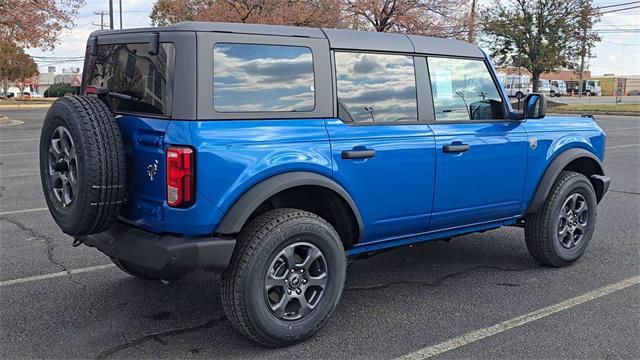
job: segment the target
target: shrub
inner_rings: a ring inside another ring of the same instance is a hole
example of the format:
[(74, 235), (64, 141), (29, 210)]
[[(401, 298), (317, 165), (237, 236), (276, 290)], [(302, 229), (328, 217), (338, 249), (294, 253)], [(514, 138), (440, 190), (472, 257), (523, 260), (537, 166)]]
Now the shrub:
[(74, 87), (68, 84), (59, 83), (53, 85), (46, 90), (43, 95), (46, 97), (60, 97), (64, 96), (69, 93), (74, 94), (78, 93), (79, 89), (78, 87)]

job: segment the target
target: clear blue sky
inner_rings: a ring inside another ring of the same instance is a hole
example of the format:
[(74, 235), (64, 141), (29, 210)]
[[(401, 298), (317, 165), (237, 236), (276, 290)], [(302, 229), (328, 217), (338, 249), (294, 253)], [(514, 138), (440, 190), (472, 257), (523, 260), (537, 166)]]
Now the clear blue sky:
[[(29, 49), (28, 53), (34, 56), (49, 57), (48, 60), (37, 59), (40, 66), (39, 71), (47, 72), (47, 64), (56, 65), (58, 72), (64, 67), (82, 67), (82, 60), (68, 61), (74, 57), (81, 59), (84, 55), (84, 51), (88, 35), (99, 27), (91, 23), (100, 23), (100, 16), (93, 13), (99, 11), (108, 11), (108, 0), (87, 0), (86, 6), (81, 9), (74, 28), (61, 36), (60, 42), (53, 51), (42, 51), (38, 49)], [(602, 34), (602, 42), (597, 45), (594, 51), (595, 58), (589, 60), (589, 68), (595, 76), (607, 73), (614, 73), (618, 75), (640, 75), (640, 32), (620, 32)], [(149, 16), (154, 1), (148, 0), (122, 0), (123, 6), (123, 28), (142, 27), (150, 25)], [(628, 11), (611, 13), (603, 15), (602, 21), (595, 27), (598, 29), (612, 29), (616, 30), (632, 28), (640, 29), (640, 8)], [(623, 0), (595, 0), (595, 6), (603, 6), (628, 2)], [(116, 27), (119, 27), (118, 18), (118, 0), (114, 0), (114, 19)], [(108, 16), (105, 16), (105, 24), (108, 25)]]

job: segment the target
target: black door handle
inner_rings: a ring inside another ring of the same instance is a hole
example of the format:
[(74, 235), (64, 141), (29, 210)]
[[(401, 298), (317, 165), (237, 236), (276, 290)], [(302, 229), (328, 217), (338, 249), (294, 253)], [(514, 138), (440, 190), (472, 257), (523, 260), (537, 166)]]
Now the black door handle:
[(455, 145), (444, 145), (443, 148), (443, 152), (448, 153), (460, 153), (468, 151), (470, 148), (468, 144), (457, 144)]
[(375, 155), (375, 150), (371, 149), (366, 149), (368, 150), (348, 150), (342, 151), (342, 158), (345, 159), (360, 159), (373, 158)]

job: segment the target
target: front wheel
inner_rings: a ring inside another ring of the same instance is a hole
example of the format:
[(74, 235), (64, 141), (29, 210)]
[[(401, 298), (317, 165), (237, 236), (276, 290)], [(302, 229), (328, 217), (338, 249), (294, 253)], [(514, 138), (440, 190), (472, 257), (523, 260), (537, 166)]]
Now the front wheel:
[(525, 223), (525, 236), (527, 248), (534, 259), (545, 266), (559, 267), (566, 266), (580, 258), (586, 249), (594, 231), (597, 214), (597, 201), (594, 189), (587, 177), (579, 173), (567, 171), (563, 171), (556, 180), (542, 208), (538, 211), (527, 216)]
[(240, 233), (231, 263), (223, 275), (222, 288), (222, 301), (225, 312), (237, 331), (259, 344), (271, 347), (292, 345), (310, 338), (321, 328), (335, 308), (340, 298), (345, 281), (346, 261), (343, 246), (338, 235), (331, 225), (321, 218), (309, 212), (293, 209), (277, 209), (265, 213), (250, 222)]

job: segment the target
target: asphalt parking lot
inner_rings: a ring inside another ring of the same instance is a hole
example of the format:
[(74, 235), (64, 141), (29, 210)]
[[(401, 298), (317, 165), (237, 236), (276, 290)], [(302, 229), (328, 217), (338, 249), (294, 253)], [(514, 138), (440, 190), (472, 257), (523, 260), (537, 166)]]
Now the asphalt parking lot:
[[(423, 357), (425, 348), (439, 347), (438, 358), (518, 359), (565, 358), (640, 358), (640, 285), (631, 285), (607, 292), (600, 290), (640, 276), (640, 118), (607, 116), (597, 118), (608, 134), (606, 170), (612, 179), (611, 188), (598, 208), (598, 228), (584, 257), (572, 266), (558, 270), (537, 266), (527, 253), (521, 228), (507, 228), (457, 238), (448, 243), (439, 241), (393, 250), (350, 265), (346, 289), (337, 310), (322, 331), (307, 343), (283, 349), (264, 349), (235, 334), (222, 312), (218, 275), (199, 271), (172, 285), (136, 279), (115, 268), (107, 257), (90, 247), (71, 247), (72, 240), (60, 231), (45, 208), (38, 172), (38, 137), (45, 110), (0, 111), (0, 115), (25, 122), (19, 126), (0, 127), (0, 358), (350, 358), (392, 358), (414, 353)], [(565, 304), (539, 318), (530, 314), (557, 304)], [(528, 320), (509, 328), (521, 316)]]

